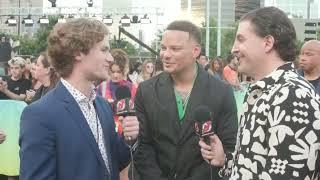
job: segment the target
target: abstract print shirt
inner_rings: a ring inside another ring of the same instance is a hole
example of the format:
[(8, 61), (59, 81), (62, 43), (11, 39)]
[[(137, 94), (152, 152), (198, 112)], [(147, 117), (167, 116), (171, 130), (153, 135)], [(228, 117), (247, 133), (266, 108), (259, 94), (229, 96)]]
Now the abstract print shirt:
[(221, 176), (230, 176), (230, 179), (258, 179), (271, 180), (298, 179), (311, 180), (320, 179), (320, 98), (310, 83), (294, 72), (292, 63), (287, 63), (277, 69), (265, 78), (250, 85), (244, 101), (244, 107), (240, 117), (240, 121), (235, 152), (226, 154), (226, 163), (223, 168), (219, 172)]

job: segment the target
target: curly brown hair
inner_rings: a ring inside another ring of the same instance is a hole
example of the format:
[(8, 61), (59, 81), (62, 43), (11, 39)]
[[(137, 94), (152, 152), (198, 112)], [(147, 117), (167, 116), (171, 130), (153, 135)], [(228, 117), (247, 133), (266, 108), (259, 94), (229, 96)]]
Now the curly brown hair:
[(79, 18), (70, 20), (65, 23), (60, 23), (56, 24), (54, 28), (51, 32), (48, 38), (48, 55), (50, 59), (51, 63), (55, 69), (60, 75), (62, 77), (68, 77), (72, 73), (75, 60), (75, 53), (79, 51), (85, 54), (88, 54), (91, 48), (97, 43), (103, 40), (109, 33), (107, 27), (101, 22), (97, 20), (86, 18)]
[(110, 52), (113, 58), (114, 58), (114, 62), (112, 62), (110, 66), (110, 71), (112, 67), (115, 64), (119, 66), (119, 68), (123, 75), (127, 75), (127, 74), (129, 71), (129, 59), (127, 53), (121, 49), (112, 49)]

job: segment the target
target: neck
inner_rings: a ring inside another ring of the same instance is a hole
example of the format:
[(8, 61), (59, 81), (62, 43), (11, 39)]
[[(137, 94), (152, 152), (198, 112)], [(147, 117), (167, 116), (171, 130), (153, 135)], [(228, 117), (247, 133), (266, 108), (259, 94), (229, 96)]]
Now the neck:
[(196, 75), (197, 69), (195, 68), (199, 68), (195, 65), (187, 69), (186, 69), (182, 72), (175, 74), (173, 74), (171, 75), (174, 82), (174, 86), (179, 90), (180, 89), (187, 89), (192, 88), (193, 84)]
[(320, 67), (316, 68), (314, 68), (308, 71), (304, 71), (304, 77), (305, 79), (310, 81), (311, 80), (315, 80), (319, 78), (320, 76)]
[(260, 72), (255, 74), (255, 75), (251, 76), (255, 79), (254, 80), (258, 81), (266, 77), (267, 76), (279, 67), (285, 64), (286, 62), (281, 59), (282, 58), (276, 57), (278, 58), (271, 59), (267, 59), (265, 64), (266, 65), (261, 66)]
[(69, 83), (76, 89), (83, 93), (85, 96), (90, 97), (92, 85), (93, 85), (93, 82), (89, 81), (81, 76), (79, 73), (73, 73), (68, 77), (63, 79), (65, 79)]
[(48, 87), (50, 86), (50, 77), (46, 77), (42, 80), (41, 84), (42, 82), (43, 86)]

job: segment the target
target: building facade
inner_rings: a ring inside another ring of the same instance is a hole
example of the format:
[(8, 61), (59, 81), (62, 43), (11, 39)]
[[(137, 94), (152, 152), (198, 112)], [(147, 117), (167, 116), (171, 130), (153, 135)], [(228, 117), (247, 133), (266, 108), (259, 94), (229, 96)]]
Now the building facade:
[[(27, 17), (30, 13), (30, 15), (35, 14), (39, 14), (39, 15), (43, 13), (42, 9), (43, 7), (43, 0), (1, 0), (0, 3), (0, 32), (8, 33), (13, 34), (19, 34), (32, 33), (37, 27), (36, 25), (27, 27), (22, 24), (23, 18)], [(15, 26), (8, 26), (6, 22), (10, 16), (17, 20), (17, 25)], [(35, 23), (37, 21), (39, 17), (36, 17), (30, 16), (34, 19)]]

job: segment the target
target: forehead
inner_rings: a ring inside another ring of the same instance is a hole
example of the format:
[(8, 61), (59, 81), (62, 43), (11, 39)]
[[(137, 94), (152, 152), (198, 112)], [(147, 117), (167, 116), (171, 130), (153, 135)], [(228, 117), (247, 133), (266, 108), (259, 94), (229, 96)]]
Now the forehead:
[(254, 25), (249, 21), (241, 21), (239, 24), (237, 32), (237, 35), (248, 36), (257, 36), (257, 35), (254, 29)]
[(20, 65), (16, 64), (12, 64), (11, 63), (10, 68), (21, 68)]
[(307, 42), (307, 43), (303, 45), (302, 50), (306, 50), (313, 51), (320, 53), (320, 41), (319, 43), (315, 42), (311, 41), (313, 42)]
[(188, 32), (181, 31), (177, 30), (166, 30), (163, 34), (162, 42), (165, 43), (171, 42), (172, 43), (182, 44), (186, 42), (187, 41), (189, 41), (190, 37)]
[(96, 43), (95, 46), (102, 47), (108, 47), (108, 49), (110, 45), (109, 44), (109, 37), (106, 35), (102, 41), (101, 39), (101, 41)]

